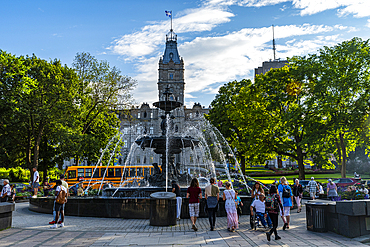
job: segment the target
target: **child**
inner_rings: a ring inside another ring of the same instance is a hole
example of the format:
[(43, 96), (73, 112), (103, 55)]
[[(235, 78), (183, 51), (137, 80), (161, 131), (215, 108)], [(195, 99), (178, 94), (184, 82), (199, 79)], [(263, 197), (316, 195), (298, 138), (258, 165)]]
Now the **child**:
[[(235, 201), (237, 205), (236, 207), (237, 207), (238, 220), (239, 222), (239, 219), (242, 213), (242, 208), (240, 208), (244, 205), (243, 204), (239, 196), (238, 195), (238, 191), (235, 191), (237, 199), (235, 199)], [(240, 225), (240, 222), (239, 223)]]
[(265, 216), (267, 219), (269, 228), (270, 227), (272, 227), (272, 223), (270, 219), (265, 211), (265, 208), (264, 195), (260, 194), (259, 197), (259, 199), (254, 200), (250, 207), (251, 215), (252, 217), (253, 215), (253, 208), (257, 209), (256, 210), (256, 213), (264, 227), (267, 228), (267, 223), (266, 225)]

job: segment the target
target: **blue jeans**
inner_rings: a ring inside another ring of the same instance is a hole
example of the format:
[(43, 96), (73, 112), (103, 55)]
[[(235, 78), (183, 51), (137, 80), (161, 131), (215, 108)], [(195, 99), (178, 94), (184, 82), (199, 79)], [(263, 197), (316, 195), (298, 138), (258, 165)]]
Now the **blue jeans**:
[[(267, 226), (266, 223), (264, 216), (264, 213), (258, 212), (256, 213), (260, 220), (263, 226)], [(267, 215), (266, 219), (267, 217), (268, 226), (272, 226), (272, 223), (270, 218), (268, 214)]]

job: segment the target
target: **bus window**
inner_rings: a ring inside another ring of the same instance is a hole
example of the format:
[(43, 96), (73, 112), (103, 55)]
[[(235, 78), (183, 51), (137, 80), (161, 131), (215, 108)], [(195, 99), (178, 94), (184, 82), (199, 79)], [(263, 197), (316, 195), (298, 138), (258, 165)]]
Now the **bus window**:
[(124, 178), (127, 178), (129, 175), (129, 171), (127, 167), (125, 170), (124, 168)]
[(148, 175), (150, 171), (150, 168), (144, 168), (144, 176)]
[(115, 176), (117, 177), (121, 177), (122, 173), (122, 172), (121, 168), (115, 168)]
[(86, 168), (85, 171), (85, 177), (86, 177), (90, 178), (92, 174), (92, 168)]
[(99, 168), (96, 168), (94, 173), (93, 178), (99, 178)]
[(151, 169), (150, 167), (150, 174), (153, 175), (154, 173), (153, 169), (154, 170), (153, 166)]
[(133, 177), (137, 176), (136, 175), (136, 169), (134, 168), (130, 168), (130, 175), (128, 176)]
[(84, 168), (78, 168), (78, 177), (84, 177)]
[(76, 178), (76, 170), (72, 170), (68, 171), (68, 179), (72, 179)]
[(108, 172), (107, 177), (114, 177), (114, 168), (108, 168)]
[(143, 168), (137, 168), (137, 175), (138, 177), (142, 177), (143, 175)]

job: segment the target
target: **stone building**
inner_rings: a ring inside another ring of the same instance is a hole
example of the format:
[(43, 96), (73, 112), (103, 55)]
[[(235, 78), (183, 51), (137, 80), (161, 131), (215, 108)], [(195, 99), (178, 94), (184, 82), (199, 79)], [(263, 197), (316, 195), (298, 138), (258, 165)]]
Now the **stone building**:
[(287, 60), (275, 59), (276, 60), (272, 60), (263, 62), (261, 67), (255, 68), (255, 73), (254, 77), (255, 77), (260, 74), (264, 74), (270, 70), (270, 69), (275, 68), (281, 68), (285, 66), (288, 62)]
[[(121, 130), (124, 135), (123, 140), (125, 144), (121, 151), (121, 155), (118, 159), (118, 163), (123, 164), (127, 158), (132, 147), (129, 164), (145, 164), (160, 163), (159, 155), (154, 154), (150, 149), (142, 150), (136, 147), (138, 145), (132, 145), (139, 136), (144, 135), (149, 135), (160, 136), (162, 133), (160, 127), (161, 117), (165, 112), (155, 107), (151, 104), (147, 103), (143, 103), (139, 106), (134, 106), (130, 109), (121, 112), (120, 116), (121, 122)], [(177, 36), (172, 29), (166, 36), (166, 43), (163, 56), (159, 58), (158, 71), (158, 96), (159, 100), (164, 100), (163, 92), (168, 86), (172, 94), (171, 99), (184, 104), (184, 97), (185, 83), (184, 74), (185, 70), (183, 58), (179, 54), (177, 46)], [(208, 113), (209, 109), (199, 103), (195, 103), (192, 108), (188, 108), (184, 105), (172, 111), (174, 130), (177, 135), (181, 135), (188, 123), (198, 121), (202, 119), (204, 114)], [(183, 159), (188, 159), (187, 163), (191, 162), (194, 160), (191, 154), (185, 152), (176, 156), (175, 161), (181, 163)]]

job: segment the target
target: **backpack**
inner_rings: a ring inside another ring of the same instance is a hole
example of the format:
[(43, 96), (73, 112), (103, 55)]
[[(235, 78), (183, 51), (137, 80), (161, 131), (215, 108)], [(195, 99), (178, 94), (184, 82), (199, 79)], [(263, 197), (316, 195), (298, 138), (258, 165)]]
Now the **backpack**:
[(284, 198), (290, 198), (291, 197), (290, 188), (291, 187), (285, 188), (287, 187), (283, 185), (283, 189), (282, 196)]
[(60, 190), (57, 196), (56, 201), (58, 204), (65, 204), (66, 202), (66, 193), (62, 188), (61, 191)]
[(275, 195), (269, 195), (265, 197), (265, 207), (266, 211), (276, 211), (278, 208), (278, 203), (276, 198)]

